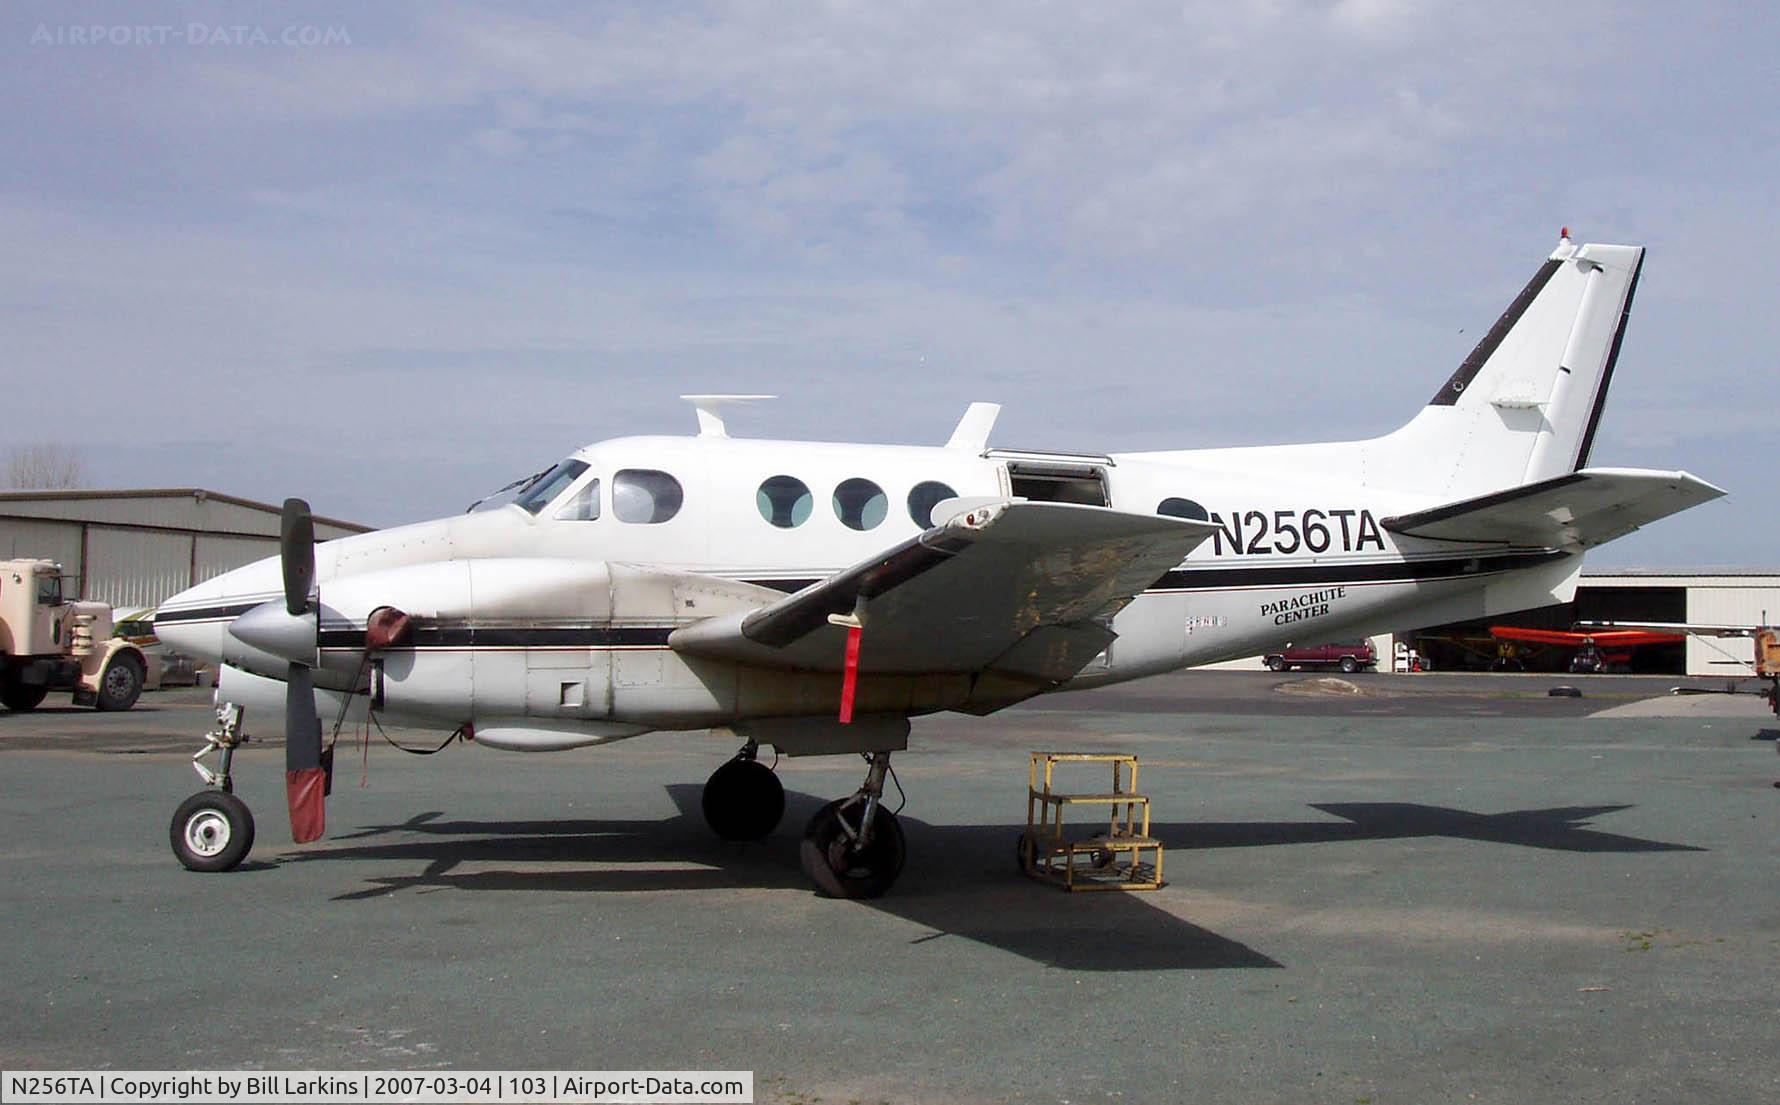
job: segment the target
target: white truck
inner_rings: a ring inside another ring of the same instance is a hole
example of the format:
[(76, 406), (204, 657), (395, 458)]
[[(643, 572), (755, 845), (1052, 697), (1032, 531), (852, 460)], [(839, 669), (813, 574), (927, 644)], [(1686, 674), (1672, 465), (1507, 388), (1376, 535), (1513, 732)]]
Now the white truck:
[(0, 702), (9, 710), (22, 712), (36, 708), (50, 691), (72, 691), (76, 705), (91, 705), (100, 710), (127, 710), (135, 704), (149, 672), (149, 661), (137, 644), (113, 636), (112, 608), (106, 603), (63, 600), (61, 566), (48, 559), (0, 560)]

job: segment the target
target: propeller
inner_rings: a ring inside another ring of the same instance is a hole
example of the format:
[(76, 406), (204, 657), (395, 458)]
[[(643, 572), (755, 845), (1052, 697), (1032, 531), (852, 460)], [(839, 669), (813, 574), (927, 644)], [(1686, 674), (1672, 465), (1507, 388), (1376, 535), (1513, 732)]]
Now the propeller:
[(293, 841), (300, 844), (319, 839), (325, 831), (325, 796), (331, 788), (331, 751), (323, 752), (320, 720), (315, 707), (312, 667), (320, 606), (309, 599), (315, 576), (313, 519), (308, 503), (299, 498), (287, 498), (283, 504), (280, 531), (280, 557), (284, 588), (284, 613), (296, 624), (293, 644), (307, 644), (300, 654), (310, 663), (299, 662), (294, 650), (283, 650), (288, 661), (285, 711), (287, 800)]

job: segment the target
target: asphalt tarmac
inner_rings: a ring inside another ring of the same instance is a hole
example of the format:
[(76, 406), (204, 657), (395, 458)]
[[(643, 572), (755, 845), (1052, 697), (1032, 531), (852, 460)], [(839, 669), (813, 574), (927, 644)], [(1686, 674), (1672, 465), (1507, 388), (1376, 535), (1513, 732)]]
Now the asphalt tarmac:
[[(207, 691), (152, 694), (127, 715), (57, 708), (0, 717), (1, 1061), (6, 1068), (754, 1069), (758, 1102), (1521, 1102), (1780, 1101), (1780, 895), (1776, 895), (1777, 722), (1754, 697), (1662, 698), (1675, 679), (1359, 675), (1343, 684), (1302, 675), (1196, 672), (1038, 701), (986, 719), (947, 716), (918, 721), (911, 750), (896, 757), (911, 861), (891, 895), (873, 902), (828, 901), (810, 892), (796, 860), (803, 820), (857, 784), (863, 769), (848, 757), (781, 762), (790, 808), (778, 832), (756, 846), (715, 841), (697, 813), (699, 785), (734, 749), (704, 734), (655, 734), (605, 748), (530, 757), (456, 745), (433, 757), (406, 756), (379, 741), (341, 748), (325, 840), (299, 849), (287, 842), (278, 744), (250, 744), (237, 759), (237, 791), (259, 815), (259, 842), (244, 868), (221, 876), (186, 873), (168, 851), (169, 814), (198, 784), (186, 762), (208, 722)], [(1153, 894), (1068, 895), (1024, 879), (1013, 863), (1032, 749), (1130, 751), (1140, 755), (1170, 884)], [(1584, 697), (1547, 696), (1562, 681)]]

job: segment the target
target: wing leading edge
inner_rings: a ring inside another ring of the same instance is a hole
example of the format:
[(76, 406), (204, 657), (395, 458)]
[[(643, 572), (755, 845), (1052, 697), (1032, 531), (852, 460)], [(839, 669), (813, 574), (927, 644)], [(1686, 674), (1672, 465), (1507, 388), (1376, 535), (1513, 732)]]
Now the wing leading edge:
[(1498, 492), (1382, 520), (1381, 525), (1392, 532), (1420, 538), (1566, 549), (1588, 548), (1625, 535), (1644, 525), (1725, 495), (1723, 490), (1683, 472), (1624, 469), (1585, 469)]
[(1184, 558), (1216, 529), (1205, 523), (1068, 504), (1010, 500), (978, 506), (882, 554), (762, 608), (709, 619), (675, 630), (668, 642), (677, 651), (797, 670), (838, 671), (842, 665), (846, 629), (829, 622), (830, 615), (856, 615), (863, 626), (861, 673), (967, 673), (994, 670), (1042, 682), (1062, 681), (1077, 673), (1114, 638), (1110, 617)]

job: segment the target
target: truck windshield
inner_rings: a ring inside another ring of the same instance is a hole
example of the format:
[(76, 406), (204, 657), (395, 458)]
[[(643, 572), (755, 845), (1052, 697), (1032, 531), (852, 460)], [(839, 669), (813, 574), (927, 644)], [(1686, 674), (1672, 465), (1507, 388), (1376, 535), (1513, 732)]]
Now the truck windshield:
[(47, 606), (53, 606), (62, 604), (62, 581), (60, 575), (39, 575), (36, 580), (37, 596), (37, 604)]

